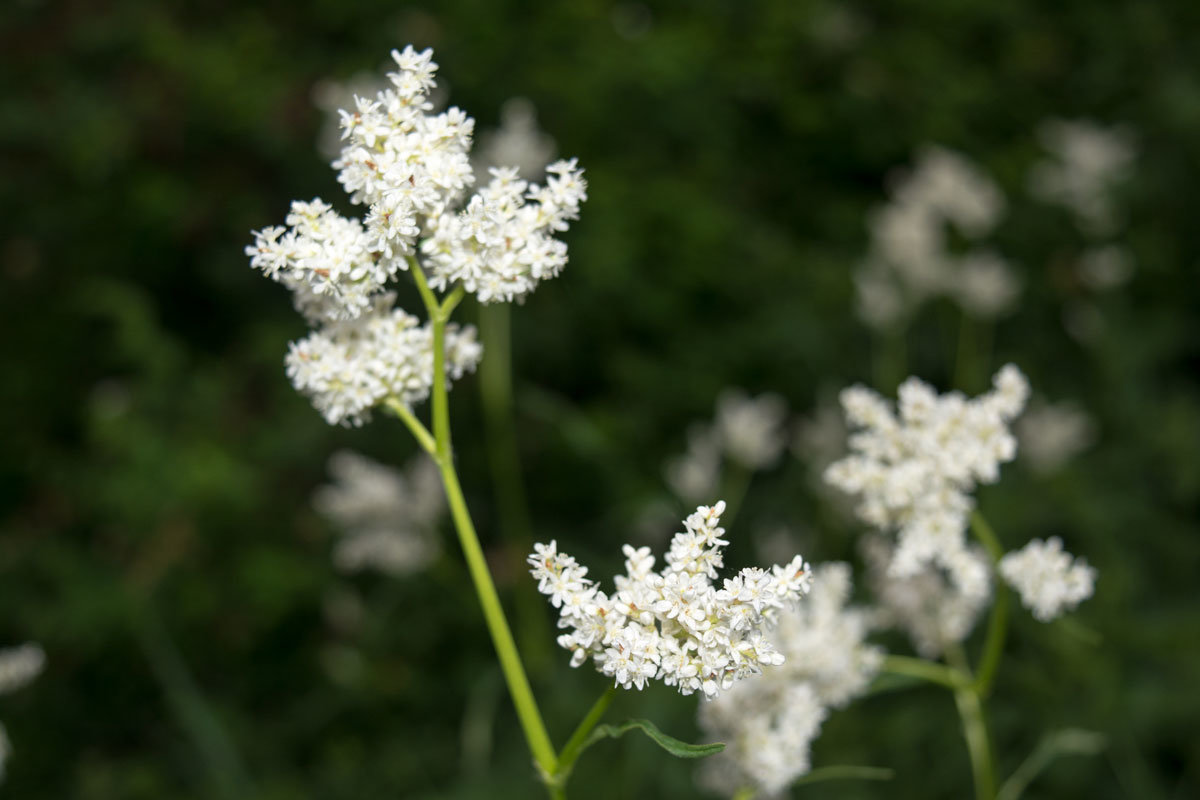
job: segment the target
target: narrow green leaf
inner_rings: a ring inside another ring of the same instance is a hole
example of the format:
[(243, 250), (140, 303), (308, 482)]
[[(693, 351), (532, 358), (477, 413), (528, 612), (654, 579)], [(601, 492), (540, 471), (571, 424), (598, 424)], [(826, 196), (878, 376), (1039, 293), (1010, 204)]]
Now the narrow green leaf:
[(639, 729), (662, 748), (674, 756), (682, 758), (700, 758), (723, 751), (725, 743), (690, 744), (665, 734), (650, 721), (642, 719), (631, 719), (618, 724), (600, 725), (593, 731), (584, 745), (585, 748), (604, 738), (618, 738), (633, 729)]
[(793, 785), (801, 785), (839, 779), (849, 779), (883, 781), (891, 780), (894, 776), (894, 771), (888, 768), (851, 765), (836, 765), (814, 769), (795, 781)]

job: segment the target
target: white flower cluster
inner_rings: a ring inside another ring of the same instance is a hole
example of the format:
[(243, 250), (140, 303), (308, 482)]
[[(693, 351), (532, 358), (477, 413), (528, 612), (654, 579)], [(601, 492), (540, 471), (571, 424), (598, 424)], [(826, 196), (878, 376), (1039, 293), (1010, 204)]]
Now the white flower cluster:
[[(474, 179), (469, 157), (474, 121), (457, 107), (434, 115), (430, 97), (436, 68), (430, 49), (418, 53), (411, 47), (391, 53), (399, 69), (387, 75), (392, 84), (371, 98), (354, 97), (354, 110), (340, 110), (343, 146), (333, 165), (352, 203), (367, 207), (362, 220), (343, 217), (320, 199), (293, 203), (285, 225), (260, 229), (246, 250), (253, 266), (293, 290), (295, 305), (318, 330), (291, 348), (287, 369), (298, 389), (308, 394), (329, 422), (361, 424), (370, 408), (388, 398), (410, 405), (429, 394), (430, 336), (408, 315), (393, 307), (385, 284), (413, 265), (420, 265), (432, 286), (441, 290), (457, 282), (483, 302), (522, 299), (541, 280), (558, 274), (567, 261), (566, 245), (553, 237), (575, 219), (586, 196), (586, 184), (574, 160), (551, 163), (544, 187), (517, 179), (512, 168), (492, 169), (493, 180), (459, 210)], [(473, 366), (480, 355), (472, 331), (447, 335), (452, 370), (457, 375)]]
[(894, 578), (911, 578), (931, 564), (947, 570), (959, 590), (972, 597), (987, 593), (988, 569), (971, 556), (964, 536), (973, 502), (970, 494), (977, 484), (997, 481), (1000, 464), (1015, 458), (1016, 441), (1008, 425), (1022, 410), (1030, 393), (1027, 379), (1014, 365), (1006, 365), (993, 377), (994, 390), (971, 400), (956, 391), (940, 396), (920, 379), (910, 378), (899, 388), (898, 417), (885, 399), (863, 386), (844, 389), (841, 398), (848, 423), (859, 430), (849, 438), (850, 454), (827, 468), (826, 481), (860, 500), (856, 511), (863, 520), (882, 531), (897, 531), (898, 543), (889, 571)]
[(709, 507), (701, 506), (684, 521), (686, 531), (675, 534), (661, 572), (653, 571), (655, 560), (648, 549), (624, 545), (626, 575), (614, 578), (616, 590), (611, 596), (600, 590), (574, 558), (558, 551), (554, 540), (549, 545), (537, 544), (528, 562), (539, 589), (560, 612), (559, 627), (570, 631), (558, 638), (559, 645), (572, 652), (571, 666), (581, 666), (590, 655), (599, 671), (613, 678), (618, 686), (641, 689), (654, 678), (686, 695), (700, 691), (711, 700), (738, 680), (761, 672), (762, 667), (782, 665), (784, 657), (765, 636), (764, 629), (780, 610), (809, 592), (810, 569), (800, 556), (770, 570), (746, 568), (717, 588), (714, 582), (723, 563), (724, 529), (718, 526), (724, 502)]
[(780, 614), (771, 638), (786, 660), (784, 664), (751, 681), (741, 682), (711, 702), (700, 705), (699, 722), (709, 736), (727, 742), (726, 750), (714, 758), (705, 774), (705, 781), (715, 790), (733, 794), (750, 785), (770, 796), (779, 792), (810, 769), (809, 749), (829, 708), (841, 708), (865, 690), (882, 664), (883, 650), (864, 641), (871, 628), (867, 610), (847, 607), (852, 587), (850, 566), (842, 562), (819, 566), (813, 574), (813, 588), (804, 604)]
[[(992, 318), (1010, 308), (1021, 286), (1008, 263), (994, 251), (973, 244), (992, 233), (1004, 212), (1005, 199), (993, 182), (961, 155), (940, 147), (928, 147), (919, 153), (913, 170), (895, 185), (887, 205), (877, 210), (870, 222), (871, 245), (868, 257), (855, 276), (860, 318), (875, 328), (890, 328), (932, 295), (945, 294), (955, 299), (969, 314)], [(956, 252), (947, 234), (950, 227), (971, 244), (965, 252)]]
[(1102, 236), (1111, 233), (1120, 222), (1112, 194), (1114, 187), (1131, 173), (1135, 152), (1129, 133), (1119, 128), (1105, 128), (1089, 121), (1070, 121), (1054, 119), (1043, 122), (1037, 134), (1051, 157), (1035, 165), (1029, 176), (1030, 189), (1040, 199), (1065, 206), (1074, 216), (1079, 227), (1085, 234)]
[(1061, 538), (1052, 537), (1045, 541), (1034, 539), (1020, 550), (1008, 553), (999, 562), (999, 573), (1019, 594), (1024, 605), (1030, 609), (1036, 619), (1047, 623), (1092, 596), (1097, 573), (1084, 559), (1077, 559), (1063, 550)]
[(1091, 417), (1074, 403), (1067, 401), (1054, 404), (1035, 400), (1027, 411), (1016, 424), (1021, 456), (1035, 471), (1047, 473), (1057, 470), (1068, 460), (1091, 445), (1095, 438), (1095, 427)]
[(789, 442), (787, 428), (787, 405), (781, 396), (770, 392), (751, 398), (741, 389), (729, 388), (719, 394), (713, 424), (696, 424), (688, 430), (688, 448), (685, 453), (668, 461), (665, 470), (665, 476), (672, 489), (683, 499), (692, 501), (711, 496), (717, 491), (720, 480), (722, 457), (727, 456), (742, 467), (751, 471), (767, 469), (776, 464)]
[(990, 565), (986, 554), (979, 547), (968, 547), (964, 557), (973, 560), (972, 570), (988, 577), (984, 585), (971, 584), (966, 592), (947, 577), (944, 571), (930, 564), (909, 577), (898, 578), (889, 573), (895, 548), (887, 539), (874, 535), (864, 540), (862, 550), (868, 573), (868, 582), (876, 603), (874, 623), (880, 627), (896, 627), (906, 633), (920, 656), (933, 659), (939, 657), (947, 646), (964, 641), (991, 599)]
[(516, 168), (492, 168), (490, 183), (471, 198), (466, 207), (458, 214), (444, 214), (430, 222), (430, 236), (420, 245), (432, 272), (430, 283), (438, 289), (457, 281), (484, 303), (520, 299), (532, 291), (541, 280), (557, 276), (567, 262), (567, 246), (553, 235), (567, 229), (570, 220), (577, 219), (580, 205), (586, 198), (586, 185), (575, 159), (554, 162), (546, 168), (548, 175), (545, 186), (532, 185), (518, 177)]
[[(432, 331), (430, 323), (422, 326), (417, 318), (393, 306), (394, 294), (386, 293), (372, 297), (372, 311), (354, 320), (329, 323), (301, 340), (291, 343), (285, 361), (287, 374), (297, 389), (310, 397), (314, 405), (330, 424), (361, 424), (370, 418), (370, 410), (390, 397), (409, 407), (425, 400), (431, 392), (433, 371)], [(461, 329), (449, 324), (446, 330), (446, 369), (448, 378), (456, 380), (474, 369), (483, 353), (472, 326)]]
[(318, 488), (313, 500), (315, 508), (343, 533), (334, 548), (333, 561), (342, 572), (357, 572), (372, 568), (394, 576), (409, 574), (423, 568), (436, 557), (440, 549), (435, 528), (444, 511), (443, 492), (437, 467), (430, 458), (420, 455), (414, 458), (403, 472), (381, 464), (352, 451), (339, 451), (330, 458), (328, 468), (335, 482)]
[[(6, 694), (22, 688), (39, 675), (44, 667), (45, 653), (38, 644), (27, 643), (16, 647), (0, 649), (0, 694)], [(0, 723), (0, 781), (4, 779), (6, 762), (12, 752), (11, 744), (4, 726)]]

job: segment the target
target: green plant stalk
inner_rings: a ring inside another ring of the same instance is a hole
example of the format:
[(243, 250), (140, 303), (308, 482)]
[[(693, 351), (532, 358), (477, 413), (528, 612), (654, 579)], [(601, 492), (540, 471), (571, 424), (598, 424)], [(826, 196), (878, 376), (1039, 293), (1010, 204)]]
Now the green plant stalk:
[[(531, 552), (533, 541), (532, 525), (523, 481), (513, 408), (511, 337), (511, 320), (508, 303), (493, 303), (479, 306), (479, 322), (486, 355), (479, 366), (479, 381), (491, 469), (501, 533), (506, 541), (516, 574), (523, 574), (524, 556)], [(517, 632), (530, 669), (536, 674), (544, 671), (550, 660), (550, 653), (546, 645), (552, 638), (545, 605), (530, 585), (521, 584), (514, 593)]]
[(971, 678), (958, 670), (930, 660), (894, 655), (886, 655), (883, 660), (882, 669), (887, 672), (921, 679), (955, 690), (971, 685)]
[(986, 698), (991, 690), (1003, 651), (1007, 632), (1009, 593), (998, 572), (998, 563), (1003, 554), (1003, 549), (990, 525), (979, 511), (975, 510), (971, 516), (971, 527), (977, 539), (988, 552), (993, 567), (994, 599), (990, 615), (983, 651), (975, 679), (975, 689), (981, 698)]
[(986, 723), (984, 719), (982, 704), (976, 690), (972, 688), (954, 690), (954, 697), (962, 722), (963, 730), (972, 766), (976, 796), (977, 800), (995, 800), (995, 782)]
[(726, 509), (722, 517), (722, 524), (728, 529), (732, 529), (732, 523), (740, 510), (747, 494), (753, 477), (753, 470), (739, 463), (727, 459), (722, 482), (720, 498), (726, 501)]
[(995, 778), (988, 732), (981, 697), (976, 687), (976, 682), (970, 679), (970, 673), (963, 650), (956, 643), (946, 648), (947, 659), (953, 668), (968, 677), (968, 684), (952, 691), (960, 718), (972, 768), (976, 800), (995, 800)]
[(602, 718), (616, 695), (616, 686), (609, 686), (600, 696), (576, 729), (558, 756), (558, 764), (557, 771), (554, 777), (557, 783), (564, 787), (567, 779), (590, 734)]
[(907, 366), (906, 324), (901, 324), (883, 331), (876, 332), (874, 339), (874, 380), (877, 389), (889, 395), (904, 378)]
[(445, 363), (445, 327), (451, 313), (463, 297), (461, 285), (439, 302), (432, 292), (416, 260), (410, 260), (410, 267), (432, 323), (433, 372), (432, 393), (433, 435), (435, 443), (435, 453), (451, 513), (469, 571), (511, 696), (528, 745), (544, 781), (549, 786), (549, 777), (556, 773), (557, 759), (518, 652), (465, 501), (454, 464), (450, 432)]

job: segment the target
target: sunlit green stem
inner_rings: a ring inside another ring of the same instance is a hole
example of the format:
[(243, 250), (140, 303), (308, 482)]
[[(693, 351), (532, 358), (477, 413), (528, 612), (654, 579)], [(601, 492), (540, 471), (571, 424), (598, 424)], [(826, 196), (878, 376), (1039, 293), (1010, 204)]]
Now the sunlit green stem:
[[(988, 695), (995, 677), (1003, 650), (1007, 631), (1009, 592), (997, 573), (994, 577), (994, 601), (992, 607), (982, 656), (976, 673), (975, 688), (981, 698)], [(971, 527), (976, 537), (988, 552), (994, 570), (1003, 554), (1003, 549), (989, 524), (977, 509), (971, 515)]]
[(441, 474), (450, 510), (472, 580), (527, 742), (544, 780), (556, 772), (557, 760), (547, 731), (534, 697), (466, 505), (454, 464), (450, 433), (445, 361), (445, 328), (451, 312), (462, 299), (463, 291), (460, 286), (439, 302), (430, 289), (420, 268), (413, 260), (409, 264), (432, 322), (433, 373), (432, 390), (433, 435), (435, 440), (435, 455)]
[(433, 456), (437, 457), (437, 447), (435, 439), (424, 425), (413, 413), (409, 408), (393, 396), (385, 401), (386, 407), (402, 420), (412, 433), (421, 447)]
[(565, 786), (566, 781), (589, 735), (602, 718), (617, 693), (615, 686), (609, 686), (597, 700), (576, 729), (558, 756), (558, 771), (554, 777), (560, 785)]

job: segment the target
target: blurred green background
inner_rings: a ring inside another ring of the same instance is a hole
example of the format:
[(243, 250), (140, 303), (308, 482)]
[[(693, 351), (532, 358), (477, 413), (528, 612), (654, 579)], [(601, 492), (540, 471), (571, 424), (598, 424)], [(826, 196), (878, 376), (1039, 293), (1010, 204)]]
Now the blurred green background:
[[(433, 46), (449, 101), (493, 127), (504, 99), (521, 94), (536, 103), (541, 126), (587, 169), (591, 196), (570, 234), (571, 266), (513, 311), (517, 429), (537, 537), (557, 539), (604, 577), (619, 567), (619, 544), (642, 537), (647, 504), (668, 499), (661, 468), (726, 385), (782, 393), (796, 416), (811, 415), (821, 394), (872, 377), (876, 343), (854, 314), (853, 269), (867, 248), (866, 214), (885, 199), (885, 176), (928, 142), (962, 151), (996, 179), (1010, 200), (1002, 247), (1026, 284), (1018, 310), (998, 323), (987, 371), (1014, 360), (1046, 397), (1078, 401), (1097, 422), (1098, 441), (1059, 473), (1040, 477), (1016, 462), (979, 501), (1008, 546), (1055, 534), (1100, 569), (1097, 593), (1077, 617), (1103, 637), (1093, 644), (1019, 614), (991, 709), (1001, 773), (1012, 771), (1047, 729), (1074, 725), (1104, 732), (1110, 744), (1102, 756), (1061, 761), (1034, 786), (1030, 797), (1182, 798), (1200, 795), (1200, 611), (1194, 586), (1200, 562), (1200, 318), (1196, 313), (1200, 236), (1194, 197), (1200, 174), (1200, 4), (1193, 2), (955, 2), (951, 0), (638, 3), (620, 2), (173, 2), (9, 0), (0, 11), (0, 338), (0, 647), (35, 640), (47, 650), (47, 671), (28, 689), (0, 698), (0, 715), (16, 747), (0, 795), (35, 798), (225, 798), (528, 797), (539, 793), (455, 546), (433, 571), (403, 580), (338, 575), (329, 561), (332, 532), (311, 507), (330, 452), (347, 446), (396, 464), (416, 451), (402, 426), (384, 417), (359, 431), (328, 427), (283, 376), (285, 344), (305, 331), (284, 291), (247, 267), (249, 231), (282, 221), (289, 200), (319, 196), (350, 209), (315, 141), (324, 118), (311, 97), (317, 82), (380, 69), (392, 47)], [(1137, 170), (1121, 191), (1136, 274), (1121, 290), (1091, 297), (1054, 265), (1079, 239), (1065, 213), (1028, 200), (1024, 175), (1041, 154), (1034, 130), (1050, 116), (1126, 124), (1138, 141)], [(796, 797), (966, 797), (970, 772), (950, 697), (934, 688), (873, 696), (830, 718), (813, 761), (894, 767), (891, 784), (823, 784)], [(785, 524), (809, 560), (852, 557), (854, 524), (832, 511), (802, 459), (791, 458), (753, 483), (733, 534), (732, 562), (755, 561), (751, 534)], [(595, 746), (576, 772), (572, 797), (670, 797), (697, 794), (691, 767), (635, 736)], [(451, 396), (467, 500), (500, 564), (476, 379), (465, 380)], [(560, 744), (605, 681), (556, 650), (533, 678)], [(951, 386), (957, 312), (937, 303), (924, 309), (909, 334), (908, 372)], [(647, 716), (675, 735), (695, 736), (694, 703), (661, 686), (620, 697), (611, 716)], [(1085, 342), (1064, 333), (1064, 309), (1084, 299), (1102, 324)], [(500, 574), (509, 597), (529, 580)]]

